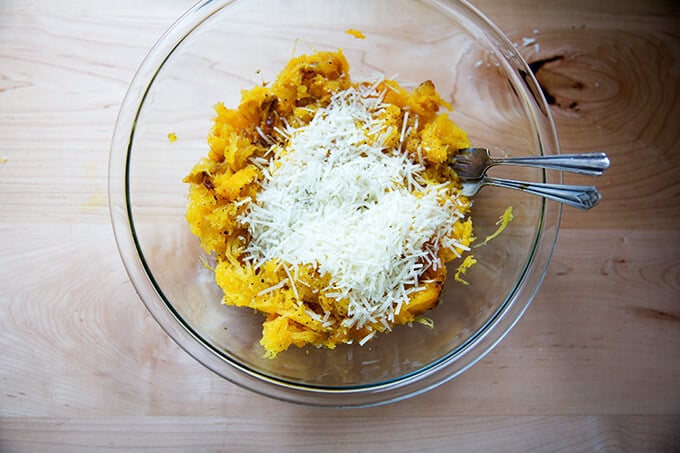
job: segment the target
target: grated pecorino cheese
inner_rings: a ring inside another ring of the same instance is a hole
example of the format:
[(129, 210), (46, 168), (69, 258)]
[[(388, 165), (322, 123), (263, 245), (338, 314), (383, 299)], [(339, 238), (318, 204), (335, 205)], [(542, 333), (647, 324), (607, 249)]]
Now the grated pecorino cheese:
[[(247, 260), (257, 267), (275, 258), (293, 266), (313, 264), (321, 275), (330, 274), (330, 284), (325, 290), (328, 295), (349, 300), (348, 317), (343, 322), (345, 326), (360, 328), (370, 323), (393, 320), (396, 311), (418, 287), (419, 279), (428, 266), (441, 267), (438, 253), (439, 247), (448, 245), (453, 251), (458, 244), (450, 244), (447, 236), (453, 226), (463, 215), (451, 194), (451, 184), (425, 184), (422, 174), (425, 168), (399, 149), (404, 140), (408, 115), (404, 115), (399, 148), (389, 150), (385, 143), (391, 131), (378, 117), (385, 106), (374, 84), (349, 88), (334, 95), (327, 107), (319, 109), (309, 124), (296, 128), (287, 128), (284, 134), (290, 138), (285, 145), (272, 147), (274, 158), (270, 159), (257, 199), (240, 219), (248, 228), (251, 238), (246, 250)], [(294, 271), (286, 270), (292, 283)]]

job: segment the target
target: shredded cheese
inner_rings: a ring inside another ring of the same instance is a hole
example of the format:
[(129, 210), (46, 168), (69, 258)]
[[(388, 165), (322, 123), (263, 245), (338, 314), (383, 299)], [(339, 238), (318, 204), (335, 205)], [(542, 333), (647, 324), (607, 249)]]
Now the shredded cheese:
[(274, 285), (262, 290), (256, 295), (259, 296), (272, 292), (285, 286), (288, 282), (288, 278), (282, 280), (278, 283)]
[[(398, 149), (389, 149), (386, 144), (391, 132), (378, 118), (385, 107), (383, 95), (374, 84), (365, 84), (336, 93), (328, 106), (318, 110), (310, 123), (297, 128), (287, 127), (281, 135), (290, 138), (284, 145), (271, 145), (274, 156), (268, 163), (259, 162), (264, 178), (256, 200), (250, 203), (239, 221), (248, 228), (251, 239), (245, 250), (246, 260), (257, 268), (271, 260), (282, 260), (291, 287), (298, 298), (295, 282), (296, 268), (310, 263), (323, 275), (330, 275), (330, 284), (325, 288), (326, 296), (348, 300), (348, 317), (342, 323), (348, 328), (380, 323), (389, 331), (391, 321), (412, 293), (418, 291), (419, 279), (428, 267), (440, 267), (439, 247), (448, 247), (455, 252), (456, 243), (445, 237), (464, 215), (456, 201), (457, 190), (450, 182), (439, 184), (425, 182), (423, 164), (412, 160), (400, 148), (408, 132), (405, 119), (401, 132)], [(266, 293), (281, 287), (282, 282), (259, 293)], [(373, 337), (374, 330), (361, 340), (361, 344)]]
[(536, 41), (537, 40), (533, 37), (528, 37), (530, 38), (524, 37), (522, 39), (522, 44), (524, 47), (528, 47), (530, 45), (535, 43)]

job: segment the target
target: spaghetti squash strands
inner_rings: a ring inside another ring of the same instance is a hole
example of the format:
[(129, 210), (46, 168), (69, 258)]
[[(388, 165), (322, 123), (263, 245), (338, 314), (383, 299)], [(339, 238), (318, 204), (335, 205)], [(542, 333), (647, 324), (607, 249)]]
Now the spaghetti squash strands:
[(209, 138), (211, 153), (197, 164), (185, 181), (191, 184), (187, 218), (193, 232), (200, 237), (203, 248), (216, 256), (216, 280), (224, 292), (224, 304), (252, 307), (265, 314), (262, 343), (267, 357), (274, 357), (291, 345), (302, 346), (309, 344), (333, 348), (337, 343), (365, 343), (396, 325), (409, 323), (436, 304), (447, 273), (444, 264), (463, 255), (472, 241), (472, 225), (468, 215), (471, 201), (461, 195), (456, 178), (445, 162), (456, 150), (471, 146), (465, 134), (438, 108), (448, 105), (427, 81), (409, 94), (396, 83), (381, 76), (359, 83), (350, 82), (347, 63), (342, 53), (323, 52), (293, 59), (270, 87), (257, 87), (245, 93), (237, 111), (218, 105), (216, 122)]

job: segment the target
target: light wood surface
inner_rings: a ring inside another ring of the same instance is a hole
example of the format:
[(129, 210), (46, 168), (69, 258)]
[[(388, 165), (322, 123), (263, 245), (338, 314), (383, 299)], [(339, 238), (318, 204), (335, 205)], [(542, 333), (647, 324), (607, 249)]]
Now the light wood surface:
[[(611, 156), (612, 167), (598, 182), (605, 201), (588, 213), (565, 208), (556, 252), (544, 285), (520, 323), (492, 353), (462, 376), (426, 394), (384, 407), (341, 411), (296, 406), (260, 397), (220, 379), (179, 349), (155, 323), (137, 297), (118, 256), (108, 216), (106, 189), (108, 149), (119, 105), (137, 66), (162, 31), (192, 4), (188, 1), (8, 1), (0, 5), (0, 451), (89, 451), (112, 448), (181, 451), (335, 450), (362, 451), (404, 450), (675, 451), (680, 450), (680, 63), (679, 12), (676, 2), (505, 1), (474, 1), (515, 42), (535, 35), (541, 48), (520, 47), (529, 62), (548, 59), (536, 72), (551, 100), (563, 150), (578, 152), (604, 150)], [(566, 183), (582, 183), (581, 177), (566, 176)]]

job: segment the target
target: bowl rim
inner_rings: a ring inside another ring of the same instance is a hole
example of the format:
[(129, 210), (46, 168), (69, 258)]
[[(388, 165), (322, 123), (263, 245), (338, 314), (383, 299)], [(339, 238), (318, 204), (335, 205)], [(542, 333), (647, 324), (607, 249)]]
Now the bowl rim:
[[(241, 387), (276, 399), (308, 405), (330, 407), (354, 407), (384, 404), (420, 394), (444, 383), (463, 373), (484, 357), (501, 341), (520, 319), (537, 293), (546, 275), (558, 236), (562, 209), (559, 203), (543, 199), (539, 224), (527, 262), (512, 291), (491, 317), (469, 338), (455, 350), (415, 371), (391, 380), (365, 385), (334, 387), (300, 384), (261, 373), (224, 354), (200, 336), (175, 310), (163, 294), (144, 258), (136, 233), (129, 194), (130, 160), (136, 124), (145, 99), (162, 67), (175, 50), (190, 33), (215, 14), (229, 5), (246, 0), (202, 0), (191, 8), (166, 30), (146, 56), (133, 78), (119, 110), (110, 149), (108, 178), (109, 210), (116, 244), (127, 273), (139, 297), (156, 321), (177, 344), (196, 360), (218, 375)], [(502, 45), (502, 56), (516, 65), (516, 76), (532, 99), (528, 103), (536, 126), (540, 115), (545, 127), (537, 129), (541, 154), (546, 141), (559, 154), (559, 144), (554, 122), (546, 101), (532, 72), (506, 36), (482, 13), (464, 0), (428, 0), (424, 2), (449, 14), (462, 10), (468, 13), (464, 16)], [(543, 181), (562, 182), (562, 174), (543, 171)]]

